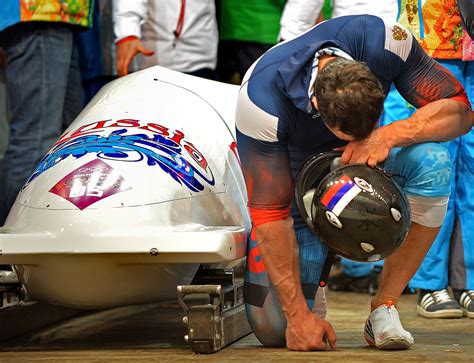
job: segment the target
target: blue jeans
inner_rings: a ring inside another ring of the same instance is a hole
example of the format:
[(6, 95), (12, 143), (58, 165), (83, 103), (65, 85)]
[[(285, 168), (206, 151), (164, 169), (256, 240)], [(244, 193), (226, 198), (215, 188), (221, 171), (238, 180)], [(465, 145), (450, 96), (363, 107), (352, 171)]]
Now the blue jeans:
[(0, 179), (0, 194), (3, 199), (0, 206), (0, 225), (2, 225), (20, 189), (29, 176), (34, 167), (60, 135), (63, 129), (71, 123), (81, 109), (81, 84), (77, 52), (73, 40), (73, 29), (66, 25), (46, 22), (18, 23), (0, 33), (1, 43), (7, 55), (6, 81), (10, 99), (11, 120), (9, 141), (2, 168), (3, 175)]
[(106, 82), (104, 67), (104, 60), (101, 43), (100, 10), (99, 1), (95, 1), (94, 4), (93, 25), (91, 29), (78, 33), (75, 39), (78, 48), (82, 83), (83, 99), (83, 105), (85, 106), (95, 95)]
[[(8, 140), (8, 131), (9, 127), (8, 120), (8, 114), (6, 111), (6, 90), (4, 78), (3, 74), (0, 75), (0, 160), (3, 160), (4, 154), (5, 153)], [(2, 74), (3, 72), (0, 70)]]

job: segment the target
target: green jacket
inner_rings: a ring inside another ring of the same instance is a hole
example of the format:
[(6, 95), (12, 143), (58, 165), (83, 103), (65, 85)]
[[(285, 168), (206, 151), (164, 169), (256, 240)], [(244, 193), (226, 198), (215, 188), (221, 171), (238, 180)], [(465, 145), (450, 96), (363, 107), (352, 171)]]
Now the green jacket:
[(276, 44), (280, 26), (280, 19), (286, 0), (221, 0), (220, 39), (227, 40), (235, 40), (257, 42), (265, 44)]

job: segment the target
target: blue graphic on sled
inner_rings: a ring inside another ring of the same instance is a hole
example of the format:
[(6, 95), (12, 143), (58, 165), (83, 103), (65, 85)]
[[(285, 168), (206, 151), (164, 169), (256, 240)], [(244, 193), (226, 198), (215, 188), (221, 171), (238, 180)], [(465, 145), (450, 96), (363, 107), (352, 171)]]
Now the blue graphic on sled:
[(126, 135), (127, 129), (120, 129), (112, 132), (109, 136), (91, 135), (82, 136), (57, 145), (44, 156), (27, 181), (25, 187), (40, 175), (71, 155), (77, 159), (89, 153), (96, 153), (98, 158), (108, 160), (117, 160), (127, 162), (139, 162), (146, 159), (147, 165), (152, 166), (157, 165), (179, 183), (186, 186), (192, 191), (196, 192), (204, 190), (204, 186), (197, 176), (212, 187), (215, 183), (214, 177), (209, 167), (210, 178), (208, 179), (182, 156), (182, 147), (174, 141), (157, 134), (150, 137), (145, 134)]

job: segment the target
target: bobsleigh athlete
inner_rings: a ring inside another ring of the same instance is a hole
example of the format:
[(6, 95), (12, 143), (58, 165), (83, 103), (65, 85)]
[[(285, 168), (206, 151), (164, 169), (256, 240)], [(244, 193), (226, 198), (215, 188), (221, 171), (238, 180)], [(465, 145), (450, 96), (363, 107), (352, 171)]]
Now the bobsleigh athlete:
[[(362, 15), (341, 17), (323, 22), (294, 39), (277, 45), (265, 53), (249, 70), (243, 80), (238, 99), (236, 115), (237, 141), (247, 188), (253, 226), (249, 246), (245, 296), (248, 318), (257, 337), (265, 346), (285, 346), (292, 351), (324, 350), (336, 346), (336, 336), (331, 324), (311, 311), (327, 250), (298, 213), (294, 195), (296, 174), (305, 160), (312, 155), (340, 147), (342, 164), (367, 164), (372, 167), (384, 163), (384, 169), (395, 176), (407, 197), (411, 213), (411, 223), (404, 244), (386, 259), (378, 292), (371, 301), (371, 311), (366, 323), (364, 335), (368, 343), (380, 349), (408, 349), (414, 342), (412, 335), (402, 327), (397, 309), (397, 302), (404, 288), (417, 269), (437, 234), (445, 216), (449, 194), (451, 166), (447, 149), (438, 142), (450, 140), (470, 131), (474, 119), (470, 104), (460, 83), (447, 71), (425, 53), (407, 29), (397, 23), (389, 24), (376, 16)], [(412, 117), (377, 128), (384, 100), (393, 82), (406, 101), (418, 108)]]

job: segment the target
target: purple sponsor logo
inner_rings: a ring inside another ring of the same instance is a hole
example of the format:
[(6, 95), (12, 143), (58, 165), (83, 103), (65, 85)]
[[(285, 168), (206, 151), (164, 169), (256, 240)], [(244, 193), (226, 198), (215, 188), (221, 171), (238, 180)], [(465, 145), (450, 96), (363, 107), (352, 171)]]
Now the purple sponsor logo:
[(131, 189), (131, 187), (125, 182), (124, 178), (109, 165), (100, 159), (96, 159), (74, 170), (63, 178), (50, 189), (50, 192), (59, 196), (67, 200), (81, 210), (82, 210), (99, 201), (115, 194)]

